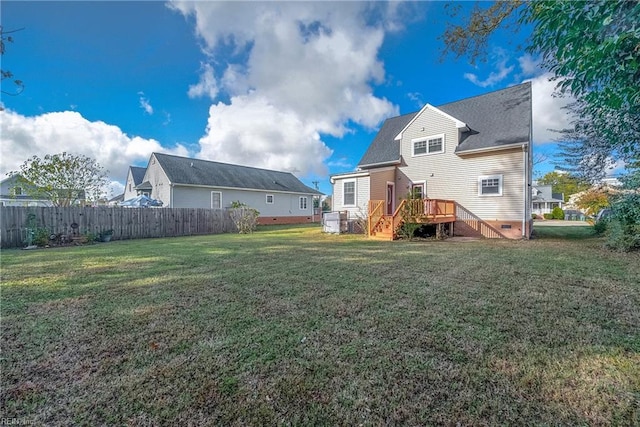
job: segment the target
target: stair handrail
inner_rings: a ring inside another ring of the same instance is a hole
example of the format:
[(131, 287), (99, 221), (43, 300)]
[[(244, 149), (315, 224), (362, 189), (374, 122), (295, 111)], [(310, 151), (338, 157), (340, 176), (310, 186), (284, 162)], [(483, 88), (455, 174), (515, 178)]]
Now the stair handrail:
[(369, 215), (368, 216), (368, 235), (370, 236), (373, 234), (374, 230), (383, 218), (383, 211), (384, 201), (376, 200), (370, 200), (368, 208)]

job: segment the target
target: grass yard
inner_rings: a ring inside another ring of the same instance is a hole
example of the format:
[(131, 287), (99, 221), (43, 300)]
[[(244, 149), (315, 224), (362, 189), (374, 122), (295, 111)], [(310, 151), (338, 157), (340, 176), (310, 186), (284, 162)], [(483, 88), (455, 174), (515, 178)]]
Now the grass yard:
[(531, 241), (411, 242), (368, 241), (364, 237), (323, 235), (317, 227), (267, 227), (252, 235), (225, 235), (113, 242), (91, 246), (27, 251), (2, 251), (2, 290), (1, 417), (35, 425), (512, 425), (640, 425), (640, 255), (608, 252), (590, 228), (538, 227), (537, 238)]

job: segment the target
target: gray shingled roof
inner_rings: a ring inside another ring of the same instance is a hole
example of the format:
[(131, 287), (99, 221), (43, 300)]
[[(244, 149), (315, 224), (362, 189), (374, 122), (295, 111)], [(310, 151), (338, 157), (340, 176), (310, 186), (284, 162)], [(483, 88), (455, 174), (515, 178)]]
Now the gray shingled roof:
[[(456, 153), (481, 149), (496, 148), (506, 145), (520, 143), (529, 141), (531, 125), (531, 82), (522, 84), (485, 94), (438, 106), (438, 109), (463, 122), (469, 127), (471, 131), (462, 133), (462, 140), (456, 149)], [(418, 112), (412, 113), (387, 119), (357, 166), (364, 166), (382, 163), (391, 163), (399, 161), (400, 154), (399, 141), (393, 140), (415, 116)]]
[(400, 159), (400, 154), (399, 141), (393, 140), (416, 115), (418, 112), (412, 113), (387, 119), (361, 159), (358, 166), (362, 166), (398, 162)]
[(472, 150), (491, 148), (496, 148), (507, 145), (528, 142), (530, 137), (532, 107), (531, 106), (531, 83), (529, 82), (501, 90), (451, 103), (437, 107), (448, 114), (466, 123), (471, 131), (463, 134), (462, 141), (456, 149), (457, 153)]
[(146, 172), (146, 168), (144, 167), (140, 167), (130, 166), (130, 168), (134, 182), (134, 185), (138, 185), (143, 182), (142, 181)]
[(170, 181), (174, 184), (199, 185), (204, 186), (233, 188), (288, 192), (319, 195), (323, 193), (306, 186), (291, 173), (216, 162), (182, 157), (158, 153), (153, 153)]

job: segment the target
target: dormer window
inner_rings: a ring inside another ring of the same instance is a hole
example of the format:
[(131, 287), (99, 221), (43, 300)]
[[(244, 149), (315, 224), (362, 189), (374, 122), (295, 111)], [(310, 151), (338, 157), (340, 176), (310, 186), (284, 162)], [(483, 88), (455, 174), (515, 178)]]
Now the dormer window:
[(412, 156), (418, 156), (441, 153), (444, 153), (444, 141), (445, 137), (444, 134), (439, 134), (426, 137), (417, 138), (412, 140)]

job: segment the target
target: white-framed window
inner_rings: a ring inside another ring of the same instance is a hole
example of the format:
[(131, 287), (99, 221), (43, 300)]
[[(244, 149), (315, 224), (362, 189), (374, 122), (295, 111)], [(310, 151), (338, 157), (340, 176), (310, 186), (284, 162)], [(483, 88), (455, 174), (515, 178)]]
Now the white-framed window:
[(218, 191), (212, 191), (211, 194), (211, 208), (214, 209), (222, 209), (222, 193)]
[(356, 184), (355, 180), (348, 181), (343, 181), (343, 206), (355, 206)]
[(15, 187), (14, 188), (14, 195), (18, 196), (19, 195), (23, 195), (23, 192), (22, 187), (17, 186)]
[(421, 199), (425, 197), (425, 183), (423, 182), (417, 182), (412, 184), (411, 190), (411, 194), (413, 198), (417, 199)]
[(274, 195), (272, 194), (266, 194), (266, 204), (273, 204), (274, 202)]
[(299, 209), (302, 210), (307, 210), (307, 205), (308, 207), (307, 201), (308, 203), (308, 198), (305, 196), (300, 196), (299, 199)]
[(482, 176), (478, 177), (478, 196), (502, 196), (503, 179), (502, 175), (489, 175), (487, 176)]
[(412, 156), (417, 156), (441, 153), (444, 153), (445, 134), (438, 134), (425, 137), (418, 138), (412, 140)]

